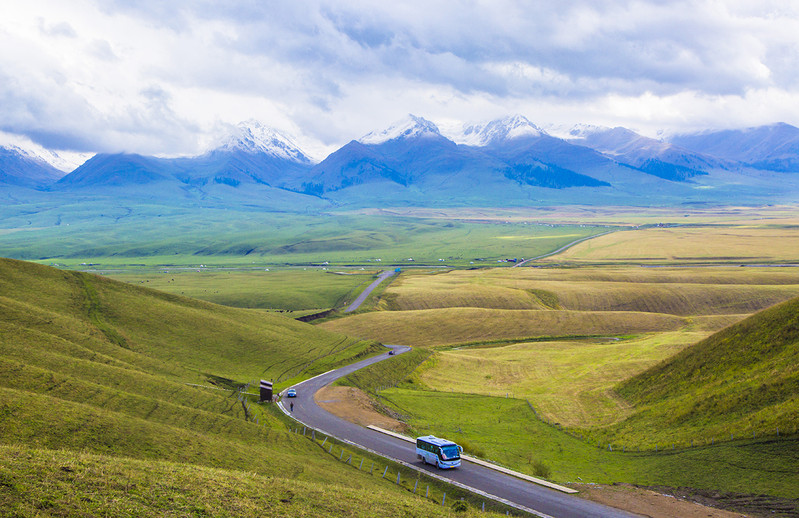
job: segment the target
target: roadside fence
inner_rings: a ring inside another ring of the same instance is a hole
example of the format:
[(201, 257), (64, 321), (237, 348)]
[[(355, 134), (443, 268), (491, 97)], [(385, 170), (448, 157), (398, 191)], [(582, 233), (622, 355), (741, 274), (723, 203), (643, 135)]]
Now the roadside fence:
[(292, 433), (302, 436), (316, 444), (323, 452), (335, 460), (342, 463), (363, 474), (384, 480), (388, 483), (398, 486), (411, 493), (456, 511), (464, 511), (470, 508), (514, 516), (528, 516), (529, 514), (514, 507), (452, 485), (427, 474), (423, 471), (414, 469), (369, 452), (351, 444), (343, 442), (324, 432), (295, 422), (287, 423), (287, 429)]

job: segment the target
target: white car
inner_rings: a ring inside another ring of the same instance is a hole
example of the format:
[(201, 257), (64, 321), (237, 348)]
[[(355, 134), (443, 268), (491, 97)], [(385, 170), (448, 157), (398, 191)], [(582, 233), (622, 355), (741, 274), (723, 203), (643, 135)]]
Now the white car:
[(297, 392), (296, 391), (294, 388), (290, 388), (286, 393), (286, 396), (290, 398), (296, 397), (297, 396)]

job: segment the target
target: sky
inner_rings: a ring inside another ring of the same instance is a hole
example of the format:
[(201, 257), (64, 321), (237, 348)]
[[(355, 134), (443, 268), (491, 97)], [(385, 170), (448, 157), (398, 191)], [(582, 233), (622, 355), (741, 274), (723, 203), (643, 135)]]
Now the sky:
[(0, 133), (29, 140), (48, 148), (85, 152), (132, 152), (165, 156), (198, 154), (213, 147), (236, 122), (253, 119), (293, 136), (305, 151), (320, 158), (346, 143), (413, 113), (448, 128), (520, 113), (539, 126), (585, 124), (628, 127), (648, 136), (711, 129), (747, 127), (782, 121), (799, 126), (799, 2), (762, 0), (575, 1), (421, 1), (385, 2), (338, 0), (279, 1), (239, 0), (213, 1), (111, 0), (0, 0)]

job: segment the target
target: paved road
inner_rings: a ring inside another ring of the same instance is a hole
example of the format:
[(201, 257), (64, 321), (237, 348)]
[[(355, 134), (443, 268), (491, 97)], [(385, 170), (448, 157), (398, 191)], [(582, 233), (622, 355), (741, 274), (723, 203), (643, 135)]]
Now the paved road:
[(377, 286), (387, 278), (392, 276), (396, 273), (395, 270), (388, 270), (381, 273), (377, 280), (376, 280), (365, 289), (344, 311), (345, 314), (356, 310), (366, 299)]
[[(319, 376), (296, 385), (297, 397), (290, 400), (284, 400), (284, 404), (294, 403), (293, 416), (301, 422), (339, 438), (380, 453), (390, 458), (414, 465), (420, 469), (445, 477), (459, 483), (534, 510), (541, 516), (572, 518), (596, 517), (607, 518), (631, 517), (635, 515), (527, 482), (482, 466), (464, 461), (459, 469), (443, 471), (417, 461), (414, 447), (405, 441), (373, 431), (337, 417), (325, 411), (314, 402), (313, 395), (321, 388), (340, 378), (368, 365), (387, 359), (390, 355), (386, 353)], [(398, 355), (411, 349), (403, 346), (390, 346)]]
[(543, 258), (551, 256), (559, 253), (579, 243), (602, 236), (618, 231), (619, 230), (614, 230), (602, 233), (585, 237), (574, 241), (567, 244), (554, 251), (525, 260), (514, 265), (514, 267), (520, 267), (532, 261)]

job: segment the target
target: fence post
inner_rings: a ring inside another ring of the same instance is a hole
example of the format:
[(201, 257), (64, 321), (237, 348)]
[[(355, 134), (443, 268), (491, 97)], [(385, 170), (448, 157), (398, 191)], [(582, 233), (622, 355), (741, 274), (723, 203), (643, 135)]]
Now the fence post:
[(484, 512), (485, 512), (485, 501), (483, 501), (482, 504), (481, 511)]
[(417, 489), (419, 479), (417, 479), (414, 485), (413, 493), (415, 494)]
[(429, 485), (427, 485), (426, 489), (426, 493), (425, 498), (428, 498), (429, 496)]
[(370, 470), (370, 474), (372, 474), (374, 465), (374, 462), (372, 462)]
[(328, 438), (327, 436), (326, 436), (322, 444), (322, 446), (324, 446)]
[(386, 472), (387, 474), (388, 467), (387, 465), (382, 476), (382, 478), (385, 478)]
[(346, 463), (350, 463), (352, 458), (352, 455), (350, 454), (346, 462)]
[(363, 457), (362, 459), (359, 466), (359, 471), (361, 470), (363, 465), (364, 459)]
[(446, 497), (446, 493), (444, 493), (442, 499), (442, 504), (440, 505), (444, 506)]
[(397, 478), (396, 483), (398, 486), (400, 482), (400, 473), (402, 473), (398, 470)]
[(344, 453), (343, 447), (340, 454), (340, 459), (339, 459), (340, 461), (343, 457), (343, 453)]

